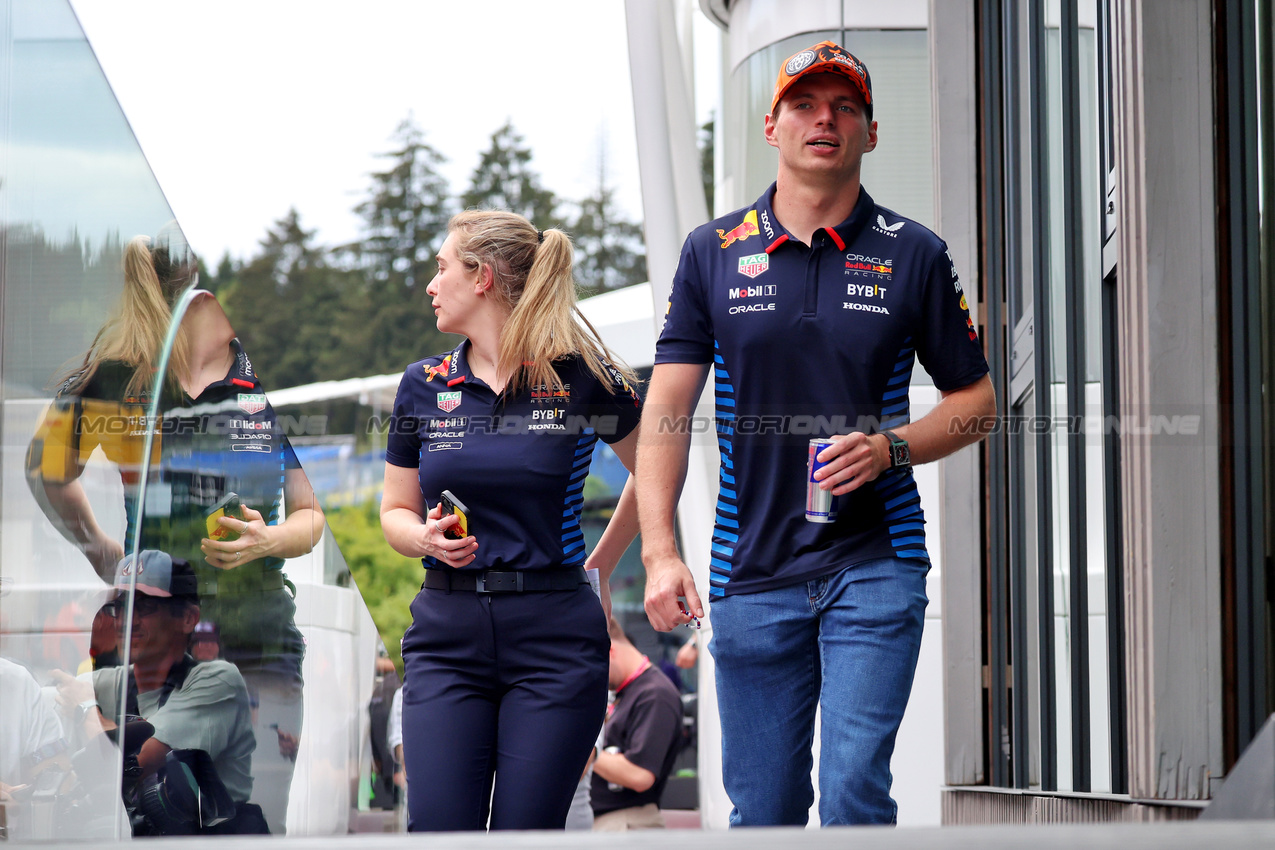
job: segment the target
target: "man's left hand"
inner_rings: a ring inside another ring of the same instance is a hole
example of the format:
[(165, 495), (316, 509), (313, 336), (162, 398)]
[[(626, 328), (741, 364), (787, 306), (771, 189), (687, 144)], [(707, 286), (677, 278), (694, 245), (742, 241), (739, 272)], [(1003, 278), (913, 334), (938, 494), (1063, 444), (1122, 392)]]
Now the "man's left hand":
[(815, 474), (822, 490), (830, 490), (835, 495), (842, 495), (853, 491), (876, 478), (890, 466), (888, 439), (883, 435), (857, 432), (833, 438), (835, 442), (818, 454), (818, 459), (826, 464)]

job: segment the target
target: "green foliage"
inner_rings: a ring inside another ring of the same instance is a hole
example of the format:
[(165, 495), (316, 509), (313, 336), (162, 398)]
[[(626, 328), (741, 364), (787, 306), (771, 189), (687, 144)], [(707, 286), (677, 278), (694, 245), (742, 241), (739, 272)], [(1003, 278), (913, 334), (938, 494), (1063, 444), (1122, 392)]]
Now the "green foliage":
[(575, 270), (576, 282), (590, 295), (625, 287), (648, 279), (641, 226), (624, 219), (614, 205), (614, 189), (606, 184), (605, 156), (600, 155), (597, 186), (592, 194), (580, 202), (578, 215), (569, 226), (576, 249), (577, 260)]
[(367, 276), (358, 322), (346, 322), (348, 329), (357, 331), (347, 352), (351, 361), (358, 364), (358, 375), (400, 371), (410, 362), (454, 346), (457, 340), (437, 330), (426, 288), (436, 272), (435, 254), (443, 242), (452, 208), (447, 182), (438, 170), (445, 158), (424, 141), (423, 133), (410, 116), (398, 126), (392, 139), (394, 148), (384, 155), (388, 168), (372, 174), (369, 198), (354, 209), (365, 222), (365, 235), (359, 243), (345, 248)]
[(386, 542), (381, 531), (377, 502), (369, 501), (363, 505), (325, 510), (327, 521), (383, 641), (401, 672), (402, 666), (400, 639), (411, 621), (410, 603), (419, 590), (423, 575), (420, 561), (402, 556), (393, 551)]
[(461, 197), (461, 206), (466, 209), (504, 209), (523, 215), (541, 229), (559, 224), (554, 212), (557, 202), (554, 193), (542, 187), (539, 176), (530, 166), (532, 152), (525, 146), (524, 139), (508, 121), (493, 133), (489, 149), (483, 153), (471, 177), (471, 186)]
[[(456, 346), (458, 338), (438, 332), (426, 287), (436, 272), (436, 253), (446, 236), (446, 224), (457, 203), (439, 169), (445, 159), (425, 141), (422, 131), (410, 116), (393, 133), (383, 169), (372, 173), (366, 199), (354, 208), (365, 224), (361, 240), (332, 249), (317, 244), (294, 209), (273, 225), (262, 240), (257, 254), (241, 263), (223, 255), (214, 272), (201, 267), (203, 284), (216, 293), (268, 389), (320, 381), (399, 372), (410, 362)], [(624, 219), (615, 208), (613, 187), (607, 185), (604, 161), (600, 161), (597, 190), (578, 204), (579, 214), (568, 226), (576, 240), (578, 280), (589, 295), (643, 281), (647, 277), (640, 226)], [(540, 227), (565, 224), (555, 215), (558, 199), (541, 184), (522, 136), (507, 122), (493, 134), (459, 206), (505, 208), (526, 215)]]
[(603, 499), (614, 498), (618, 498), (619, 494), (613, 492), (609, 485), (600, 477), (590, 473), (586, 478), (582, 494), (583, 501), (588, 503)]
[(714, 213), (714, 200), (715, 122), (714, 117), (710, 116), (709, 120), (700, 126), (698, 142), (700, 153), (700, 164), (701, 176), (709, 217), (712, 218)]
[(331, 265), (326, 250), (313, 244), (314, 233), (303, 228), (296, 210), (292, 210), (282, 219), (278, 220), (261, 242), (261, 252), (236, 272), (236, 277), (220, 292), (220, 298), (247, 352), (267, 388), (279, 388), (318, 381), (360, 376), (365, 365), (350, 357), (345, 349), (349, 318), (362, 308), (362, 274)]

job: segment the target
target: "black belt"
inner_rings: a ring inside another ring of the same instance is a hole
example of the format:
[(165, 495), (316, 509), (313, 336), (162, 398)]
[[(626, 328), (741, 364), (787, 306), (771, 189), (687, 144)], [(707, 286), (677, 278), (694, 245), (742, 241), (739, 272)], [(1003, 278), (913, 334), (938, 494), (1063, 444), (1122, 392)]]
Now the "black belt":
[(452, 591), (465, 591), (481, 593), (511, 593), (560, 590), (570, 590), (589, 582), (582, 566), (563, 569), (512, 571), (487, 570), (483, 571), (463, 571), (452, 569), (436, 569), (426, 568), (423, 587)]

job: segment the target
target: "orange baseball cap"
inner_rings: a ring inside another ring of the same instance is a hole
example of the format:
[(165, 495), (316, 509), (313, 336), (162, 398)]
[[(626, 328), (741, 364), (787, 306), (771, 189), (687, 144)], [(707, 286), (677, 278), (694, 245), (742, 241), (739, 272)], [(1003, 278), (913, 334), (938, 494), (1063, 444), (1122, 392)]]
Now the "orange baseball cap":
[(771, 107), (772, 114), (779, 101), (791, 86), (804, 76), (815, 73), (835, 73), (849, 79), (861, 93), (864, 98), (868, 120), (872, 119), (873, 105), (870, 76), (866, 67), (862, 62), (839, 45), (829, 41), (824, 41), (790, 56), (779, 71)]

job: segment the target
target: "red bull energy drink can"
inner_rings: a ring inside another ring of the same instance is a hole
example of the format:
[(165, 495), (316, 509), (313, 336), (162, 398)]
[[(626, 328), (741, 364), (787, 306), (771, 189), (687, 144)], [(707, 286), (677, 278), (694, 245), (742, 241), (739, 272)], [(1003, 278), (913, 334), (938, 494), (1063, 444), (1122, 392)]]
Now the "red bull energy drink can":
[(834, 523), (837, 518), (839, 498), (827, 490), (821, 489), (814, 476), (825, 464), (817, 460), (817, 455), (835, 442), (831, 439), (823, 438), (810, 439), (808, 450), (806, 508), (805, 513), (807, 521), (821, 523)]

